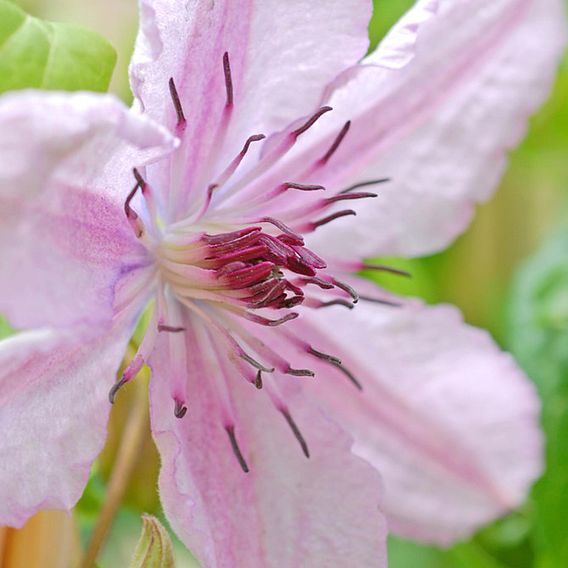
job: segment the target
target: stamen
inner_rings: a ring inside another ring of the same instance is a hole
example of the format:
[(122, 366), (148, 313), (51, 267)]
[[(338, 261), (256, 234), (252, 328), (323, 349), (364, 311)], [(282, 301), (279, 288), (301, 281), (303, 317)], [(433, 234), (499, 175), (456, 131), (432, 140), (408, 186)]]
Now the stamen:
[(353, 303), (357, 303), (359, 299), (359, 295), (354, 288), (349, 285), (334, 278), (333, 277), (332, 281), (335, 285), (336, 286), (341, 289), (348, 293), (352, 298), (353, 299)]
[(323, 106), (313, 115), (309, 118), (305, 124), (290, 133), (296, 138), (305, 132), (310, 128), (316, 123), (318, 119), (326, 113), (332, 110), (332, 107), (327, 106)]
[(256, 376), (256, 378), (254, 384), (256, 388), (260, 390), (261, 389), (263, 388), (262, 371), (260, 370), (258, 370)]
[(158, 331), (161, 332), (179, 333), (185, 331), (185, 327), (175, 327), (162, 324), (158, 324)]
[(243, 157), (246, 155), (253, 141), (254, 142), (260, 141), (266, 138), (267, 137), (263, 134), (254, 134), (256, 135), (251, 135), (246, 141), (240, 153), (240, 156)]
[(309, 450), (306, 442), (297, 425), (286, 408), (277, 408), (281, 412), (292, 431), (297, 440), (300, 445), (303, 452), (307, 459), (310, 455)]
[(176, 112), (177, 118), (177, 128), (182, 129), (186, 126), (186, 121), (183, 109), (175, 83), (173, 78), (169, 78), (169, 89), (173, 104)]
[(318, 277), (305, 277), (300, 280), (306, 284), (314, 284), (323, 289), (329, 290), (334, 288), (334, 285), (329, 282)]
[(184, 417), (187, 412), (187, 406), (183, 405), (180, 401), (176, 399), (175, 401), (175, 405), (174, 414), (176, 418), (181, 419)]
[(144, 224), (142, 220), (138, 215), (130, 206), (130, 204), (140, 186), (138, 180), (134, 188), (130, 192), (127, 197), (124, 204), (124, 209), (127, 219), (133, 230), (137, 238), (141, 238), (144, 234)]
[(286, 182), (281, 185), (285, 190), (290, 189), (294, 189), (304, 191), (310, 191), (325, 190), (325, 187), (321, 185), (309, 185), (290, 182)]
[(327, 204), (330, 204), (341, 201), (362, 199), (369, 198), (374, 198), (378, 197), (378, 194), (370, 192), (358, 192), (356, 193), (350, 193), (346, 194), (344, 193), (340, 193), (334, 196), (324, 199), (323, 202)]
[(296, 232), (289, 227), (284, 223), (277, 219), (270, 217), (265, 217), (258, 220), (257, 222), (262, 223), (268, 223), (273, 225), (276, 227), (291, 239), (293, 242), (288, 244), (300, 245), (300, 246), (304, 245), (304, 240), (301, 235)]
[(256, 134), (250, 136), (246, 141), (242, 149), (229, 165), (220, 175), (213, 185), (220, 187), (224, 185), (232, 176), (245, 157), (252, 143), (265, 139), (265, 135), (261, 134)]
[(295, 369), (291, 367), (290, 367), (285, 371), (285, 374), (288, 374), (293, 376), (304, 377), (315, 377), (315, 373), (312, 371), (308, 369)]
[(126, 216), (130, 219), (134, 215), (137, 219), (138, 215), (131, 209), (130, 204), (136, 193), (141, 186), (138, 181), (138, 179), (135, 185), (128, 195), (125, 201), (124, 205), (124, 209)]
[(223, 54), (223, 67), (225, 80), (226, 92), (226, 106), (233, 106), (233, 86), (231, 72), (229, 57), (228, 51)]
[(344, 189), (339, 192), (339, 194), (345, 194), (360, 188), (384, 183), (391, 181), (391, 178), (381, 178), (379, 179), (366, 181), (357, 183)]
[(395, 302), (387, 300), (365, 296), (359, 296), (360, 301), (361, 300), (379, 304), (391, 307), (403, 307), (404, 304), (399, 302)]
[(333, 356), (324, 353), (317, 350), (312, 347), (307, 350), (310, 354), (332, 365), (342, 372), (358, 389), (362, 391), (363, 389), (361, 384), (349, 370), (343, 366), (342, 362), (337, 358)]
[(339, 299), (335, 299), (330, 301), (321, 303), (315, 307), (322, 308), (323, 308), (337, 305), (345, 307), (351, 310), (355, 307), (352, 303), (345, 300)]
[(124, 375), (120, 380), (115, 383), (110, 390), (108, 396), (110, 404), (114, 404), (115, 398), (118, 391), (122, 386), (128, 382), (128, 380)]
[(341, 365), (341, 361), (339, 358), (329, 355), (317, 350), (314, 348), (310, 346), (307, 352), (327, 362), (337, 365)]
[(343, 210), (338, 212), (334, 213), (314, 222), (310, 223), (309, 226), (312, 231), (330, 222), (343, 217), (357, 214), (354, 210)]
[(244, 458), (237, 442), (234, 430), (234, 426), (230, 425), (225, 427), (225, 429), (228, 435), (232, 449), (239, 464), (244, 472), (247, 473), (249, 472), (249, 468)]
[(292, 312), (281, 318), (273, 320), (248, 312), (246, 312), (245, 317), (249, 320), (259, 324), (271, 327), (276, 327), (284, 324), (299, 317), (299, 313)]
[[(145, 346), (143, 341), (139, 347), (139, 351), (124, 370), (122, 378), (112, 386), (109, 392), (109, 400), (113, 405), (116, 394), (121, 387), (135, 377), (144, 365), (145, 361), (144, 357), (140, 353)], [(143, 338), (152, 337), (152, 333), (148, 333)], [(151, 343), (151, 339), (146, 342)]]
[(133, 168), (133, 174), (143, 194), (147, 186), (146, 182), (139, 172), (137, 168)]
[(263, 372), (271, 373), (275, 371), (274, 367), (270, 368), (263, 365), (256, 360), (241, 349), (238, 355), (244, 360), (260, 371), (265, 371)]
[(342, 128), (331, 146), (324, 156), (318, 161), (322, 164), (326, 164), (333, 155), (337, 150), (349, 130), (351, 125), (351, 121), (347, 121)]
[(398, 275), (410, 278), (412, 275), (407, 271), (388, 266), (380, 264), (374, 264), (362, 263), (360, 270), (374, 270), (387, 272)]

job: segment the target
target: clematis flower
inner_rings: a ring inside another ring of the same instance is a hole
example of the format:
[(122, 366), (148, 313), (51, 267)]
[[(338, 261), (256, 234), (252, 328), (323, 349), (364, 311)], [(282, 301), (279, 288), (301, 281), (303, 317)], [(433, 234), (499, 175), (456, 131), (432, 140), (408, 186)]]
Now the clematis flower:
[[(362, 259), (379, 255), (419, 255), (442, 249), (467, 226), (477, 203), (488, 198), (505, 166), (507, 151), (521, 140), (528, 117), (547, 95), (565, 38), (561, 0), (419, 0), (373, 53), (365, 58), (371, 3), (366, 0), (233, 2), (142, 0), (140, 31), (130, 70), (136, 112), (107, 96), (34, 93), (6, 94), (0, 101), (0, 274), (0, 308), (22, 332), (0, 345), (0, 504), (0, 522), (18, 525), (40, 508), (71, 508), (80, 495), (91, 465), (103, 443), (110, 404), (146, 362), (152, 370), (150, 393), (152, 429), (161, 457), (160, 496), (171, 526), (205, 566), (385, 566), (386, 522), (399, 535), (446, 544), (520, 504), (542, 467), (538, 401), (532, 387), (509, 355), (502, 353), (486, 333), (466, 325), (455, 308), (399, 299), (356, 276), (359, 269), (393, 270)], [(150, 303), (152, 318), (134, 359), (116, 383), (114, 377), (135, 322)]]

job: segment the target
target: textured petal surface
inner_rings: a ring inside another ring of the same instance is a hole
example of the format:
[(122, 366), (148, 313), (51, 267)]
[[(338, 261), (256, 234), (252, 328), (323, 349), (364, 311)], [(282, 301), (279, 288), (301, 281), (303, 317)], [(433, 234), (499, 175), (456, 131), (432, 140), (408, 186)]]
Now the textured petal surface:
[(0, 432), (0, 523), (20, 527), (32, 514), (42, 509), (71, 509), (79, 498), (87, 481), (91, 464), (101, 449), (106, 435), (106, 424), (109, 411), (108, 392), (113, 383), (126, 346), (130, 329), (123, 326), (117, 326), (104, 337), (88, 336), (84, 328), (63, 332), (41, 330), (25, 333), (0, 342)]
[[(170, 77), (175, 80), (187, 121), (184, 148), (180, 151), (185, 155), (184, 188), (200, 181), (199, 174), (214, 167), (215, 158), (225, 167), (241, 148), (248, 136), (258, 133), (268, 134), (310, 111), (318, 102), (326, 85), (348, 66), (353, 65), (364, 56), (368, 45), (367, 25), (371, 14), (372, 3), (368, 0), (334, 0), (319, 2), (264, 0), (223, 1), (195, 0), (140, 0), (141, 26), (131, 66), (131, 84), (139, 103), (154, 118), (170, 127), (174, 127), (176, 114), (167, 89)], [(226, 100), (223, 58), (225, 52), (229, 53), (234, 96), (234, 103), (229, 130), (224, 136), (224, 144), (217, 136)], [(155, 183), (166, 192), (169, 181), (169, 173), (161, 172)], [(203, 189), (213, 180), (204, 181)]]
[[(340, 189), (351, 182), (391, 176), (393, 182), (379, 187), (379, 198), (354, 205), (359, 217), (348, 217), (316, 232), (311, 243), (323, 252), (350, 255), (404, 254), (417, 255), (440, 250), (465, 228), (477, 203), (489, 197), (505, 168), (507, 151), (518, 144), (525, 132), (528, 116), (538, 108), (548, 94), (564, 44), (565, 24), (562, 0), (482, 0), (473, 4), (465, 0), (440, 1), (436, 12), (435, 2), (419, 2), (405, 21), (411, 25), (401, 25), (389, 36), (386, 46), (370, 56), (363, 65), (345, 72), (330, 89), (327, 101), (334, 108), (306, 134), (296, 156), (275, 175), (274, 184), (289, 179), (322, 184), (330, 190)], [(324, 155), (343, 124), (350, 118), (352, 122), (348, 134), (326, 166), (315, 168), (310, 177), (299, 179), (308, 166)], [(404, 60), (411, 61), (396, 69)], [(265, 187), (274, 185), (264, 180)]]
[[(386, 566), (385, 540), (386, 530), (379, 509), (379, 479), (369, 466), (351, 453), (349, 439), (303, 398), (294, 398), (287, 401), (292, 414), (307, 441), (311, 454), (310, 460), (305, 457), (285, 420), (269, 401), (264, 390), (259, 391), (239, 377), (231, 376), (230, 397), (236, 426), (235, 435), (251, 470), (246, 474), (240, 468), (223, 427), (222, 397), (215, 388), (220, 362), (212, 360), (210, 374), (203, 374), (210, 352), (202, 341), (193, 342), (192, 332), (188, 332), (188, 412), (181, 420), (174, 417), (174, 404), (170, 394), (170, 380), (176, 375), (175, 363), (168, 355), (168, 347), (162, 343), (152, 360), (151, 411), (153, 432), (162, 458), (160, 489), (164, 509), (173, 528), (206, 568), (229, 568), (244, 566), (251, 568), (282, 568), (340, 566)], [(186, 322), (186, 330), (194, 329), (199, 334), (199, 324)]]
[(377, 467), (385, 481), (385, 510), (390, 528), (402, 536), (445, 544), (467, 535), (480, 525), (521, 504), (531, 484), (540, 473), (542, 442), (538, 423), (539, 403), (534, 389), (510, 356), (500, 351), (486, 332), (467, 326), (456, 309), (448, 306), (426, 307), (415, 302), (401, 308), (390, 308), (362, 302), (350, 314), (335, 308), (305, 315), (296, 334), (309, 340), (317, 349), (337, 356), (362, 384), (363, 390), (359, 391), (331, 366), (317, 366), (313, 392), (333, 417), (355, 437), (355, 452)]
[(107, 321), (111, 318), (115, 282), (127, 271), (148, 261), (125, 218), (123, 203), (133, 185), (132, 169), (158, 157), (173, 147), (173, 140), (167, 132), (131, 112), (113, 97), (90, 94), (69, 94), (26, 92), (0, 97), (0, 153), (2, 164), (0, 171), (0, 310), (18, 327), (48, 326)]

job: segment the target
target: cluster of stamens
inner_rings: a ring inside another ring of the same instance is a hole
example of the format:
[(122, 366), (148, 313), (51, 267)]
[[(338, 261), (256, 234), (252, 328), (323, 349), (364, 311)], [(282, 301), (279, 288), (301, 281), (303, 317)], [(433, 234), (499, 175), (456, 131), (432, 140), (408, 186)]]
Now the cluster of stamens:
[[(306, 246), (303, 235), (346, 215), (356, 215), (352, 209), (326, 212), (340, 202), (377, 197), (363, 188), (388, 181), (384, 179), (366, 181), (346, 188), (329, 197), (310, 200), (307, 206), (286, 209), (282, 196), (289, 192), (325, 192), (324, 186), (285, 181), (259, 194), (249, 190), (296, 142), (299, 137), (316, 123), (331, 108), (323, 106), (300, 126), (282, 135), (254, 167), (231, 186), (227, 186), (253, 143), (265, 139), (261, 134), (250, 135), (240, 152), (220, 175), (201, 192), (201, 202), (194, 206), (184, 219), (165, 227), (161, 226), (152, 189), (138, 171), (134, 170), (136, 184), (125, 202), (125, 214), (137, 238), (144, 243), (156, 260), (158, 289), (154, 315), (136, 355), (110, 393), (111, 403), (119, 387), (134, 377), (150, 356), (159, 333), (168, 333), (174, 342), (188, 330), (178, 321), (172, 321), (166, 305), (173, 299), (201, 321), (210, 336), (218, 339), (213, 348), (226, 355), (220, 359), (219, 369), (212, 369), (211, 374), (238, 374), (259, 389), (265, 387), (276, 408), (281, 412), (307, 457), (309, 453), (307, 443), (274, 384), (266, 385), (263, 374), (279, 373), (299, 377), (315, 376), (313, 370), (295, 367), (255, 334), (248, 322), (271, 328), (278, 328), (299, 316), (298, 305), (317, 309), (337, 305), (351, 309), (361, 299), (390, 304), (389, 300), (361, 297), (351, 286), (328, 273), (326, 262)], [(339, 359), (325, 353), (282, 329), (272, 332), (310, 357), (328, 364), (339, 370), (360, 390), (361, 384)], [(222, 58), (227, 98), (221, 127), (227, 128), (235, 100), (228, 53)], [(234, 453), (243, 470), (249, 470), (236, 438), (234, 412), (227, 406), (223, 420)], [(346, 122), (327, 151), (305, 171), (312, 174), (327, 164), (349, 131), (350, 122)], [(169, 89), (176, 115), (176, 135), (183, 139), (187, 123), (174, 80), (170, 78)], [(181, 386), (174, 396), (174, 415), (181, 420), (187, 412), (184, 390)], [(145, 222), (131, 205), (138, 190), (142, 193), (150, 222)], [(346, 271), (368, 268), (404, 273), (387, 267), (344, 261)], [(237, 193), (240, 200), (231, 204)]]

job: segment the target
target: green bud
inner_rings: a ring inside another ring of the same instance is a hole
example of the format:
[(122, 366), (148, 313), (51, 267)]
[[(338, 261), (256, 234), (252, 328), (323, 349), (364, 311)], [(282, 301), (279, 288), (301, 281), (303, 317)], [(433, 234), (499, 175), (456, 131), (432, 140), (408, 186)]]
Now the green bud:
[(159, 521), (155, 517), (148, 515), (143, 515), (142, 519), (143, 523), (142, 532), (132, 559), (130, 564), (130, 568), (174, 568), (175, 565), (171, 540), (166, 530)]

